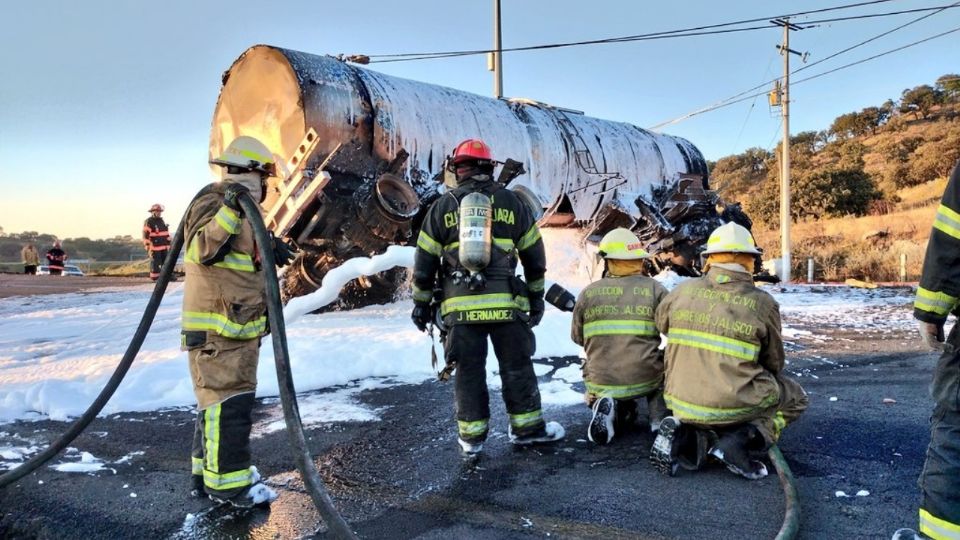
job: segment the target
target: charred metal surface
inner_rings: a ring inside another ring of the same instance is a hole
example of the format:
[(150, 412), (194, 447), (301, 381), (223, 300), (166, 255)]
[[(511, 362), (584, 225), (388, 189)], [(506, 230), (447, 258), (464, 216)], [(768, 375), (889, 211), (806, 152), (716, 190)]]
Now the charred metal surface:
[[(286, 296), (306, 294), (317, 288), (326, 272), (348, 258), (382, 253), (391, 244), (413, 244), (426, 208), (440, 195), (445, 159), (460, 140), (479, 136), (491, 146), (497, 159), (510, 164), (500, 178), (524, 192), (524, 198), (542, 211), (541, 224), (587, 224), (593, 237), (621, 224), (638, 228), (651, 247), (682, 266), (690, 266), (703, 239), (718, 223), (713, 192), (707, 191), (706, 163), (698, 149), (686, 140), (645, 130), (632, 125), (592, 118), (579, 112), (525, 99), (497, 100), (443, 87), (393, 77), (348, 64), (337, 59), (258, 44), (244, 52), (225, 74), (211, 130), (210, 153), (216, 154), (237, 135), (253, 136), (265, 143), (292, 176), (302, 175), (295, 185), (281, 183), (265, 204), (269, 211), (283, 203), (285, 234), (304, 247), (304, 254), (286, 274)], [(390, 299), (402, 281), (403, 273), (396, 270), (349, 284), (343, 305)], [(305, 134), (313, 134), (307, 152), (303, 145)]]

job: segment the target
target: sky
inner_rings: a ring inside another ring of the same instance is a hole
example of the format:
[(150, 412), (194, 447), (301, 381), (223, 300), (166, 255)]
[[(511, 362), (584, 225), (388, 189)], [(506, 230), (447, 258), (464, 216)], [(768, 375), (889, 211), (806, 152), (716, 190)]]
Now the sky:
[[(71, 237), (109, 238), (119, 235), (138, 235), (149, 206), (158, 201), (168, 208), (164, 216), (174, 228), (194, 192), (214, 179), (206, 163), (210, 124), (224, 72), (247, 47), (262, 43), (318, 54), (382, 54), (490, 48), (492, 41), (492, 3), (427, 0), (358, 3), (341, 0), (276, 2), (171, 0), (164, 3), (48, 0), (4, 3), (0, 9), (5, 24), (0, 39), (0, 223), (5, 233), (36, 231)], [(504, 95), (528, 98), (647, 128), (680, 116), (770, 80), (782, 73), (782, 62), (776, 48), (783, 31), (773, 26), (758, 31), (503, 54)], [(606, 38), (770, 16), (852, 3), (848, 0), (794, 2), (681, 0), (670, 2), (539, 0), (502, 0), (502, 27), (504, 48)], [(826, 129), (836, 116), (898, 97), (905, 88), (931, 83), (942, 74), (960, 72), (960, 32), (792, 87), (791, 132)], [(780, 121), (762, 96), (663, 128), (663, 132), (688, 138), (711, 160), (752, 147), (772, 148), (780, 138)], [(374, 64), (369, 68), (392, 75), (491, 96), (493, 83), (483, 55), (448, 59)], [(791, 34), (791, 46), (815, 61), (923, 15), (919, 13), (821, 25)], [(960, 26), (960, 8), (945, 11), (803, 72), (812, 75)], [(827, 14), (795, 18), (796, 24), (826, 16), (877, 13), (951, 4), (945, 0), (899, 0)]]

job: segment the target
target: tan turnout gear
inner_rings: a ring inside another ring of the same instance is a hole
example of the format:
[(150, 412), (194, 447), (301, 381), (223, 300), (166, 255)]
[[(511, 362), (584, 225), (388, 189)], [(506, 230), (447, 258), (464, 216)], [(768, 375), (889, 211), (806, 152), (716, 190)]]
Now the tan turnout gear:
[(660, 334), (653, 320), (657, 306), (667, 294), (665, 287), (651, 278), (640, 275), (605, 277), (587, 286), (579, 296), (574, 309), (571, 336), (572, 340), (585, 348), (587, 358), (582, 367), (589, 401), (594, 397), (611, 397), (617, 399), (630, 399), (651, 394), (661, 388), (663, 380), (663, 355), (659, 350)]
[(784, 357), (779, 306), (770, 295), (754, 286), (750, 273), (719, 266), (710, 269), (705, 276), (682, 283), (669, 293), (656, 310), (656, 325), (668, 338), (665, 361), (665, 399), (673, 414), (684, 422), (703, 427), (716, 427), (747, 423), (754, 423), (768, 442), (775, 442), (784, 426), (797, 417), (807, 407), (807, 398), (799, 384), (782, 376)]
[(24, 265), (30, 265), (35, 266), (39, 265), (40, 260), (38, 251), (31, 245), (28, 245), (23, 248), (21, 252), (22, 260)]
[[(267, 330), (266, 317), (265, 288), (256, 253), (253, 232), (248, 222), (222, 203), (226, 183), (217, 183), (211, 192), (199, 198), (190, 209), (185, 222), (188, 240), (185, 258), (185, 275), (182, 328), (184, 349), (191, 351), (190, 359), (199, 408), (204, 409), (239, 393), (250, 392), (255, 388), (256, 355), (242, 355), (246, 360), (233, 359), (223, 362), (224, 351), (238, 352), (243, 342), (257, 344)], [(193, 369), (196, 362), (204, 363), (204, 367)], [(231, 373), (208, 373), (219, 370)], [(242, 365), (251, 361), (253, 366)]]

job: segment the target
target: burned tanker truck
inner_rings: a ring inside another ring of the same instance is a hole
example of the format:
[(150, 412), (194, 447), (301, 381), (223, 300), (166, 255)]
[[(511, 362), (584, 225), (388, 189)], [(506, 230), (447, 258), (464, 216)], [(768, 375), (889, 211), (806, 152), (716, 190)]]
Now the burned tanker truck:
[[(303, 250), (284, 278), (283, 291), (288, 298), (317, 290), (325, 273), (347, 259), (381, 253), (391, 244), (414, 245), (423, 214), (444, 188), (444, 163), (458, 141), (479, 137), (491, 146), (495, 159), (506, 162), (495, 174), (536, 208), (542, 226), (582, 226), (586, 241), (596, 241), (606, 232), (621, 225), (633, 229), (656, 257), (656, 264), (690, 275), (698, 274), (698, 254), (712, 229), (731, 218), (718, 214), (719, 198), (708, 188), (708, 171), (700, 151), (684, 139), (647, 131), (632, 125), (592, 118), (575, 111), (528, 100), (488, 98), (453, 89), (384, 75), (328, 56), (320, 56), (258, 44), (244, 52), (225, 73), (212, 124), (209, 154), (215, 156), (238, 135), (259, 138), (275, 155), (281, 177), (264, 200), (266, 224), (278, 235), (294, 239)], [(405, 281), (405, 269), (395, 269), (350, 283), (341, 294), (341, 308), (391, 300)]]

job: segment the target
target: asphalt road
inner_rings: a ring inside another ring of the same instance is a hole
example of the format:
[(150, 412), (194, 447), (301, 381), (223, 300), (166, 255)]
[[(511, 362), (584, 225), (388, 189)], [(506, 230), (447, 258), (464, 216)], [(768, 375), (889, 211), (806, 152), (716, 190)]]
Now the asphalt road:
[[(433, 382), (365, 391), (360, 400), (380, 410), (381, 422), (329, 424), (307, 431), (315, 460), (339, 509), (361, 538), (774, 538), (783, 517), (783, 497), (776, 475), (750, 483), (718, 467), (670, 478), (658, 475), (646, 460), (652, 434), (630, 433), (601, 448), (584, 440), (589, 411), (583, 405), (549, 409), (547, 414), (567, 427), (567, 438), (557, 445), (516, 450), (505, 438), (506, 416), (497, 394), (491, 395), (493, 432), (478, 463), (466, 463), (459, 457), (452, 411), (452, 385)], [(822, 329), (822, 342), (789, 350), (790, 366), (811, 396), (811, 408), (787, 431), (779, 444), (797, 479), (802, 510), (800, 539), (888, 538), (896, 528), (915, 525), (919, 495), (916, 483), (928, 438), (928, 419), (932, 404), (926, 393), (935, 356), (919, 352), (912, 336), (899, 331)], [(189, 451), (194, 415), (189, 409), (122, 415), (98, 419), (72, 446), (112, 462), (139, 450), (144, 452), (97, 474), (67, 474), (45, 468), (0, 491), (0, 538), (282, 538), (325, 537), (325, 531), (294, 467), (285, 432), (269, 434), (252, 442), (255, 462), (281, 495), (270, 509), (234, 513), (188, 497)], [(46, 421), (0, 425), (0, 447), (22, 438), (52, 438), (65, 429), (65, 423)], [(262, 416), (277, 403), (261, 403), (257, 414)], [(552, 359), (551, 364), (562, 368), (575, 359)]]
[(11, 274), (0, 274), (0, 298), (15, 296), (25, 296), (68, 293), (94, 290), (107, 287), (119, 287), (149, 284), (154, 283), (147, 277), (77, 276), (62, 276)]

